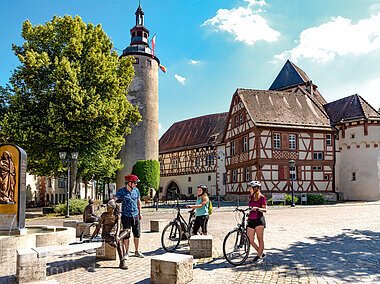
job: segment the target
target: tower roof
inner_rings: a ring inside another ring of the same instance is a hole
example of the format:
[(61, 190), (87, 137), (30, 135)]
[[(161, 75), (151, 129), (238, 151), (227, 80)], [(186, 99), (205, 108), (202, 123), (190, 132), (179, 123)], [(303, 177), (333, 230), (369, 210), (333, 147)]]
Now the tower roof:
[(135, 13), (136, 17), (136, 22), (134, 27), (130, 31), (131, 41), (129, 46), (123, 50), (121, 57), (131, 55), (144, 55), (149, 56), (156, 60), (159, 65), (159, 60), (154, 54), (154, 50), (152, 50), (149, 44), (149, 31), (144, 25), (144, 12), (139, 2), (139, 5)]
[(278, 90), (298, 85), (303, 84), (310, 81), (310, 79), (304, 71), (293, 63), (291, 61), (287, 60), (285, 64), (270, 87), (269, 90)]
[(342, 122), (366, 119), (366, 120), (375, 119), (380, 119), (380, 114), (358, 94), (356, 94), (332, 102), (325, 105), (324, 107), (329, 116), (332, 125), (336, 125)]

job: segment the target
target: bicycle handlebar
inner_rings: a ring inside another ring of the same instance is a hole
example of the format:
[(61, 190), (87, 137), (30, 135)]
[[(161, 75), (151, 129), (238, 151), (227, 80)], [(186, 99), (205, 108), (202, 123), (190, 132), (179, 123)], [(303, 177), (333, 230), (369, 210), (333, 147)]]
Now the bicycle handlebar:
[(247, 211), (250, 211), (252, 209), (250, 208), (249, 207), (245, 209), (241, 209), (237, 207), (236, 207), (234, 211), (235, 212), (236, 211), (244, 213)]

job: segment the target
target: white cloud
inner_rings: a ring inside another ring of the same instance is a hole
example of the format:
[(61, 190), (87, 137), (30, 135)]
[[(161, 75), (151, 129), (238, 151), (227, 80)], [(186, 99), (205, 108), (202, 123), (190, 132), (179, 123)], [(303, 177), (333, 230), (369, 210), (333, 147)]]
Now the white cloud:
[(249, 3), (249, 8), (250, 6), (254, 6), (256, 5), (262, 7), (262, 6), (266, 6), (267, 4), (265, 0), (258, 0), (260, 1), (254, 0), (244, 0)]
[(364, 99), (377, 111), (380, 107), (379, 93), (380, 77), (378, 78), (370, 79), (370, 80), (358, 83), (345, 83), (341, 85), (336, 85), (330, 88), (326, 88), (326, 91), (322, 91), (322, 95), (326, 98), (328, 102), (331, 102), (357, 93), (359, 95)]
[(308, 58), (318, 62), (326, 62), (333, 59), (336, 56), (341, 56), (350, 54), (355, 55), (367, 54), (372, 51), (380, 48), (380, 12), (368, 18), (358, 21), (357, 24), (353, 24), (351, 19), (345, 18), (340, 16), (333, 18), (328, 22), (316, 27), (309, 28), (301, 32), (298, 46), (292, 49), (275, 56), (276, 61), (282, 61), (289, 58), (296, 63), (299, 58)]
[(197, 60), (190, 59), (189, 62), (189, 64), (194, 65), (200, 64), (200, 62), (201, 61)]
[(226, 32), (234, 36), (235, 40), (249, 45), (253, 45), (258, 41), (263, 41), (272, 42), (276, 41), (280, 35), (280, 33), (269, 26), (266, 19), (262, 16), (258, 14), (264, 11), (260, 9), (254, 10), (252, 6), (262, 6), (266, 5), (266, 1), (245, 0), (249, 3), (247, 7), (239, 7), (235, 9), (227, 10), (229, 9), (219, 9), (214, 17), (205, 21), (202, 25), (203, 26), (209, 25), (214, 27), (218, 31)]
[(177, 74), (174, 75), (174, 76), (177, 81), (181, 84), (184, 85), (186, 80), (186, 78), (181, 76)]

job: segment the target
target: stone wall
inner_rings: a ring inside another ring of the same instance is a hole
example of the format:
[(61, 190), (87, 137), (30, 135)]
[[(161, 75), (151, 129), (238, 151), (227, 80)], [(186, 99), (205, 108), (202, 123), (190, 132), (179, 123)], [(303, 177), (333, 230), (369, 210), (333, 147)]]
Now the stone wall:
[(65, 245), (75, 241), (75, 228), (51, 227), (32, 226), (27, 229), (28, 233), (24, 235), (10, 236), (0, 236), (0, 277), (15, 275), (16, 271), (17, 254), (16, 249), (32, 248), (53, 245)]

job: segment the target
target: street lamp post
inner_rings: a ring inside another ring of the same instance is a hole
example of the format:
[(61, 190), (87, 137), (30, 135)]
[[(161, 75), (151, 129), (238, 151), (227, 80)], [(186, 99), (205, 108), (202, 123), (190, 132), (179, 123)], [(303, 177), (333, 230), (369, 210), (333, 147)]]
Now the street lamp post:
[(215, 151), (216, 155), (216, 191), (218, 206), (219, 209), (220, 207), (220, 195), (219, 182), (218, 161), (220, 158), (221, 160), (223, 155), (224, 157), (224, 153), (221, 151), (218, 152), (218, 150), (216, 147)]
[(78, 158), (78, 153), (79, 152), (75, 151), (71, 153), (71, 158), (67, 157), (67, 152), (63, 151), (58, 153), (63, 165), (67, 164), (67, 169), (68, 167), (67, 174), (67, 183), (66, 202), (66, 216), (64, 217), (68, 218), (70, 217), (69, 210), (70, 189), (70, 177), (71, 171), (70, 173), (71, 164), (76, 162)]
[(295, 207), (294, 198), (294, 186), (293, 181), (294, 183), (294, 178), (295, 172), (294, 174), (295, 166), (295, 162), (294, 160), (290, 160), (289, 163), (289, 170), (291, 182), (292, 192), (292, 198), (291, 207)]

